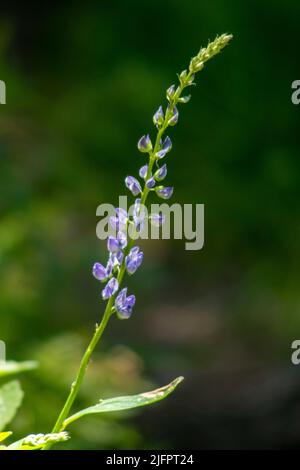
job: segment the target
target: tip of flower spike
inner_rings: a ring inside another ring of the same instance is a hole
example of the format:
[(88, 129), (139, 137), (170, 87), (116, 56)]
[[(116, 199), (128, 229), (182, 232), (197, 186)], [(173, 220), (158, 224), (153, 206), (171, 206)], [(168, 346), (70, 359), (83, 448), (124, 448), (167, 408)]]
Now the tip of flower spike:
[(208, 43), (207, 47), (201, 48), (199, 52), (196, 56), (192, 58), (189, 67), (190, 73), (195, 73), (199, 71), (204, 67), (204, 63), (219, 53), (220, 53), (223, 48), (227, 46), (230, 41), (234, 36), (230, 34), (223, 34), (216, 37), (214, 41)]

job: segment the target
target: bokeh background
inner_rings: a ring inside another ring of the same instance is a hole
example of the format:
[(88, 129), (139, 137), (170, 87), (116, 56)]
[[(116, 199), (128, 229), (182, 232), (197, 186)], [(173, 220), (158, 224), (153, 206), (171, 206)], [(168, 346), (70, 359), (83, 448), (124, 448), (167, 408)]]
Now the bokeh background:
[(181, 374), (187, 379), (166, 401), (137, 412), (86, 418), (70, 427), (73, 439), (62, 448), (101, 449), (128, 449), (300, 448), (300, 368), (291, 364), (291, 342), (300, 337), (299, 204), (300, 200), (299, 129), (300, 108), (291, 103), (291, 82), (299, 78), (299, 0), (225, 1), (168, 0), (99, 2), (60, 1), (32, 3), (2, 2), (0, 25), (0, 73), (7, 86), (7, 104), (0, 107), (0, 271), (0, 338), (6, 341), (9, 360), (38, 359), (39, 369), (21, 376), (26, 398), (13, 426), (17, 437), (30, 432), (48, 432), (64, 399), (83, 350), (103, 310), (99, 285), (91, 276), (92, 263), (106, 260), (105, 244), (96, 238), (96, 207), (103, 202), (118, 203), (118, 194), (124, 194), (124, 176), (136, 173), (144, 160), (135, 147), (138, 137), (152, 129), (151, 115), (164, 100), (165, 91), (199, 48), (218, 33), (229, 32), (235, 36), (232, 44), (200, 73), (189, 104), (181, 107), (179, 125), (171, 131), (174, 147), (168, 157), (168, 183), (176, 186), (172, 202), (205, 204), (205, 248), (199, 252), (185, 251), (183, 240), (144, 242), (145, 263), (129, 283), (138, 300), (130, 322), (112, 320), (90, 367), (76, 407), (93, 405), (100, 397), (137, 392), (162, 384)]

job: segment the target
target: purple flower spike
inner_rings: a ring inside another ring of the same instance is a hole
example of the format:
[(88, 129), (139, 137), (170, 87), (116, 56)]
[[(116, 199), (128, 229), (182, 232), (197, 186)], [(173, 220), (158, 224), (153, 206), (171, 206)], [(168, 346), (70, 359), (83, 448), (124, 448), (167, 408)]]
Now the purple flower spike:
[(139, 176), (144, 179), (145, 179), (148, 171), (148, 165), (145, 165), (141, 167), (139, 171)]
[(138, 146), (139, 151), (144, 152), (142, 153), (151, 152), (152, 148), (152, 145), (151, 140), (149, 134), (142, 136), (138, 142), (137, 146)]
[(165, 141), (160, 145), (160, 149), (156, 154), (157, 157), (162, 158), (166, 155), (166, 153), (170, 151), (172, 147), (172, 143), (170, 138), (168, 135), (165, 139)]
[(160, 198), (164, 199), (168, 199), (172, 196), (174, 187), (161, 187), (163, 186), (156, 188), (156, 193)]
[(101, 263), (97, 262), (93, 265), (93, 275), (97, 280), (102, 281), (102, 282), (106, 280), (108, 276), (106, 269)]
[(141, 264), (143, 260), (143, 252), (140, 251), (139, 247), (135, 246), (137, 247), (132, 248), (127, 256), (126, 255), (125, 261), (126, 267), (128, 274), (134, 274), (135, 272)]
[(149, 189), (153, 188), (155, 185), (155, 181), (154, 177), (151, 177), (151, 178), (147, 180), (146, 185)]
[(149, 217), (152, 224), (153, 225), (157, 227), (161, 226), (165, 221), (165, 216), (161, 213), (159, 214), (153, 214)]
[(118, 288), (118, 282), (116, 278), (112, 277), (108, 282), (105, 287), (102, 291), (102, 296), (103, 300), (107, 300), (108, 299), (117, 292)]
[(165, 164), (155, 172), (154, 177), (156, 180), (157, 181), (161, 181), (166, 177), (167, 173), (167, 165)]
[(125, 183), (127, 188), (131, 191), (134, 196), (136, 196), (142, 192), (142, 189), (138, 180), (135, 178), (131, 176), (127, 176), (125, 179)]
[(156, 112), (153, 117), (153, 123), (158, 127), (162, 126), (162, 125), (164, 121), (164, 115), (163, 110), (161, 105), (158, 110)]
[(131, 295), (127, 297), (127, 288), (123, 288), (118, 295), (115, 301), (115, 306), (118, 318), (121, 319), (126, 319), (130, 318), (135, 301), (136, 300), (134, 295)]
[(179, 115), (178, 110), (176, 106), (174, 106), (174, 108), (172, 110), (172, 116), (169, 120), (168, 123), (170, 126), (174, 126), (178, 121), (178, 117)]
[(111, 236), (108, 237), (107, 245), (107, 249), (112, 253), (117, 253), (117, 252), (122, 250), (126, 247), (127, 243), (127, 239), (125, 234), (122, 232), (118, 232), (117, 236), (116, 238)]

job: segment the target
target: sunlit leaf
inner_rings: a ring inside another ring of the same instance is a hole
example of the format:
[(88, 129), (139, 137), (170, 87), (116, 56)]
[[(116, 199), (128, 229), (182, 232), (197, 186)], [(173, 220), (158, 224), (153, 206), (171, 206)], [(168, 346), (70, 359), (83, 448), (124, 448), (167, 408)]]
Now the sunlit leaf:
[(0, 377), (17, 374), (21, 372), (27, 371), (30, 370), (35, 369), (38, 365), (36, 361), (26, 361), (22, 362), (8, 361), (0, 361)]
[(11, 433), (13, 432), (9, 431), (7, 432), (0, 432), (0, 442), (2, 442), (8, 437), (13, 434)]
[(25, 437), (11, 444), (7, 448), (7, 450), (36, 450), (40, 449), (47, 444), (61, 442), (65, 441), (69, 439), (68, 433), (64, 432), (59, 433), (39, 434), (32, 434)]
[(132, 409), (138, 407), (146, 406), (159, 401), (163, 399), (173, 392), (177, 386), (183, 379), (183, 377), (178, 377), (169, 384), (156, 390), (136, 395), (122, 396), (104, 400), (100, 400), (98, 404), (82, 410), (66, 419), (64, 422), (64, 428), (74, 421), (86, 415), (98, 413), (118, 411)]
[(0, 431), (12, 420), (16, 412), (22, 401), (23, 395), (20, 385), (18, 381), (11, 381), (0, 387)]

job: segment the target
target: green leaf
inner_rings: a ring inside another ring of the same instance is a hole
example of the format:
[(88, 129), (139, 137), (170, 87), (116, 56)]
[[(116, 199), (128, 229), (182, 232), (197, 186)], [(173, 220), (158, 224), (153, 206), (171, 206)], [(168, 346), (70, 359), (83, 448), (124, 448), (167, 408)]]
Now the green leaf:
[(65, 428), (74, 421), (86, 415), (97, 413), (118, 411), (132, 409), (137, 407), (146, 406), (159, 401), (163, 399), (173, 392), (177, 386), (183, 379), (183, 377), (178, 377), (169, 384), (161, 388), (148, 392), (136, 395), (125, 396), (102, 400), (96, 405), (82, 410), (66, 419), (63, 426)]
[(22, 401), (23, 395), (20, 385), (18, 381), (11, 381), (0, 387), (0, 431), (12, 420), (16, 412)]
[(37, 362), (35, 361), (30, 361), (18, 362), (20, 363), (13, 361), (0, 361), (0, 377), (17, 374), (21, 372), (31, 370), (36, 368), (37, 366)]
[(46, 444), (67, 441), (69, 437), (68, 433), (64, 432), (58, 432), (60, 433), (38, 434), (32, 434), (25, 437), (11, 444), (7, 448), (7, 450), (35, 450), (40, 449), (46, 445)]

